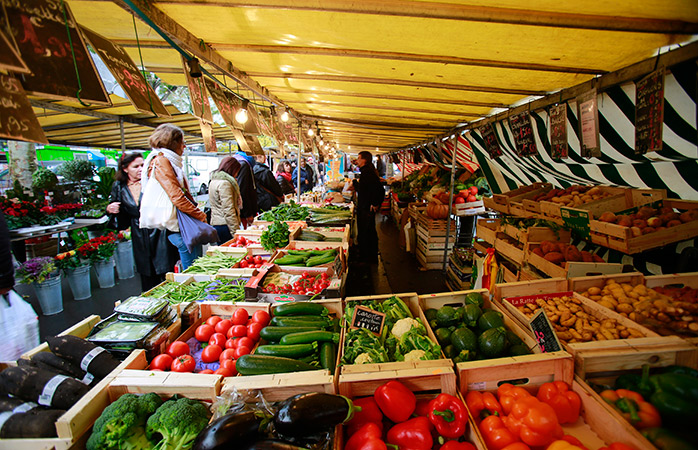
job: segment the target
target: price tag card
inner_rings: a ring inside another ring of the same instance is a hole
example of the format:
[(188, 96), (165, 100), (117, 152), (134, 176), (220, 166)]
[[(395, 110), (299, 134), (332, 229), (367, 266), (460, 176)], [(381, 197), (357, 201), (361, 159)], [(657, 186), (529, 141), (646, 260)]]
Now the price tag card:
[(640, 154), (655, 151), (661, 151), (663, 143), (663, 122), (665, 69), (662, 67), (657, 70), (649, 74), (636, 84), (636, 100), (635, 105), (636, 109), (635, 120), (635, 153)]
[(562, 350), (562, 347), (553, 327), (545, 312), (541, 307), (535, 314), (529, 322), (529, 326), (533, 332), (534, 338), (537, 342), (542, 353), (553, 352)]
[(356, 306), (351, 321), (350, 328), (355, 329), (364, 328), (377, 335), (380, 335), (385, 322), (385, 314), (363, 306)]
[(536, 155), (537, 151), (532, 127), (530, 119), (530, 115), (528, 111), (521, 112), (523, 113), (513, 115), (509, 117), (509, 122), (516, 146), (517, 155), (521, 157)]
[(560, 213), (566, 228), (570, 229), (577, 237), (586, 240), (590, 240), (590, 221), (589, 212), (587, 211), (564, 207), (560, 207)]

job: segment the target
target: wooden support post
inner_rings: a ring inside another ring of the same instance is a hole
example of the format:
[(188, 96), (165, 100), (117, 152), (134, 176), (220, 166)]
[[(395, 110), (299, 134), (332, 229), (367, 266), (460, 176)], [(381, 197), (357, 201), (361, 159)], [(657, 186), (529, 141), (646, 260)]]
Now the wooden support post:
[(124, 121), (122, 117), (119, 121), (120, 134), (121, 144), (121, 149), (122, 153), (126, 151), (125, 137), (124, 128)]
[(299, 143), (297, 157), (297, 202), (300, 203), (301, 189), (300, 190), (301, 182), (301, 177), (300, 172), (301, 168), (300, 164), (301, 158), (301, 154), (303, 150), (302, 132), (303, 132), (301, 123), (299, 121), (298, 130), (298, 141)]
[[(445, 273), (447, 263), (449, 246), (450, 238), (450, 234), (451, 216), (453, 205), (453, 196), (455, 178), (456, 162), (456, 155), (457, 135), (455, 135), (453, 140), (452, 159), (450, 183), (449, 204), (449, 213), (447, 217), (447, 225), (442, 269)], [(441, 140), (438, 146), (442, 146)], [(454, 246), (455, 248), (455, 241)]]

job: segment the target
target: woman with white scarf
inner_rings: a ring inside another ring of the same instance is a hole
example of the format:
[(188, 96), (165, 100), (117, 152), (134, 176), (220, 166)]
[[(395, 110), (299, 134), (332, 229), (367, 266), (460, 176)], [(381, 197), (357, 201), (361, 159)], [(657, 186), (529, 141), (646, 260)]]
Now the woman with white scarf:
[[(186, 214), (202, 222), (206, 222), (206, 216), (204, 212), (198, 209), (197, 205), (189, 191), (188, 184), (183, 172), (181, 156), (185, 148), (183, 132), (179, 127), (171, 124), (161, 124), (152, 133), (149, 140), (150, 145), (153, 150), (144, 162), (141, 184), (143, 192), (146, 192), (147, 183), (157, 181), (169, 198), (174, 207)], [(183, 269), (188, 268), (194, 260), (202, 255), (202, 247), (198, 246), (189, 252), (179, 232), (176, 211), (173, 210), (172, 219), (167, 221), (165, 227), (168, 231), (168, 239), (179, 251)], [(141, 220), (148, 215), (148, 209), (156, 206), (146, 204), (145, 197), (141, 205)]]

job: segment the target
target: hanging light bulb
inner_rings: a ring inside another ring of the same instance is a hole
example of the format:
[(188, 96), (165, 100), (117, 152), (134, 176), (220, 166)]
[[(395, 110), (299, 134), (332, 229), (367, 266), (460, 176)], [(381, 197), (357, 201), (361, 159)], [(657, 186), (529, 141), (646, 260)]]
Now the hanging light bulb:
[(244, 99), (241, 107), (237, 112), (235, 116), (235, 120), (239, 123), (241, 124), (245, 124), (248, 120), (248, 116), (247, 107), (249, 103), (249, 100), (245, 99)]
[(312, 128), (310, 126), (308, 129), (307, 135), (309, 136), (313, 136), (314, 134), (314, 132)]
[(193, 78), (198, 78), (202, 77), (202, 73), (198, 59), (194, 57), (186, 63), (189, 65), (189, 75)]
[(287, 106), (286, 108), (282, 114), (281, 113), (281, 118), (282, 122), (288, 122), (289, 120), (289, 110)]
[(321, 147), (324, 143), (324, 142), (322, 138), (321, 136), (319, 140), (319, 144)]

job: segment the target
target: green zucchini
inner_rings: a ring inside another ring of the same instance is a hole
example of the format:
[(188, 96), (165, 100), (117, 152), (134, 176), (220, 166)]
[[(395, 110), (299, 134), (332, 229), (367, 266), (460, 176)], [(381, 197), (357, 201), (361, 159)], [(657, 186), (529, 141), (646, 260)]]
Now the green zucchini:
[(257, 355), (265, 355), (292, 358), (300, 358), (314, 354), (318, 348), (318, 344), (315, 342), (311, 343), (286, 345), (261, 345), (256, 348), (255, 353)]
[(284, 327), (280, 326), (265, 326), (260, 332), (260, 337), (266, 341), (271, 342), (278, 342), (283, 336), (287, 334), (308, 331), (320, 330), (323, 328), (320, 326), (314, 326), (298, 327), (288, 326)]
[(315, 342), (330, 342), (339, 343), (339, 333), (335, 333), (330, 331), (309, 331), (307, 332), (293, 333), (285, 335), (279, 342), (284, 345), (297, 344)]
[(272, 310), (273, 315), (278, 316), (298, 316), (302, 315), (319, 316), (327, 316), (329, 312), (326, 307), (321, 304), (310, 302), (287, 302), (275, 306)]
[(289, 249), (290, 250), (286, 250), (287, 254), (299, 256), (304, 256), (308, 257), (312, 255), (311, 251), (307, 250), (303, 250)]
[(336, 346), (334, 342), (327, 341), (322, 343), (320, 347), (320, 354), (319, 358), (321, 367), (328, 370), (333, 371), (335, 367), (336, 363)]
[(262, 355), (247, 354), (240, 357), (236, 363), (236, 369), (240, 375), (254, 375), (280, 373), (284, 373), (302, 371), (316, 370), (316, 368), (307, 363), (290, 358)]
[(306, 241), (324, 241), (326, 238), (323, 234), (316, 232), (303, 229), (299, 237), (299, 240)]
[(304, 264), (306, 257), (298, 255), (293, 255), (287, 254), (282, 257), (275, 260), (274, 263), (281, 265), (287, 265)]
[(334, 261), (335, 260), (335, 256), (334, 255), (330, 255), (324, 256), (320, 255), (322, 256), (315, 256), (308, 259), (305, 263), (306, 267), (311, 267), (324, 264), (330, 263)]
[(305, 315), (301, 315), (297, 316), (276, 316), (271, 319), (270, 325), (275, 326), (290, 326), (294, 327), (301, 326), (316, 326), (324, 328), (331, 326), (331, 321), (328, 317)]
[(326, 249), (324, 250), (313, 250), (309, 253), (314, 256), (319, 256), (336, 255), (336, 249)]

